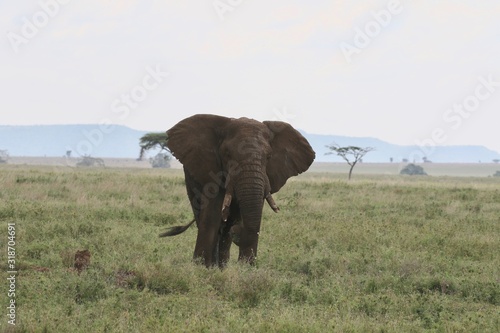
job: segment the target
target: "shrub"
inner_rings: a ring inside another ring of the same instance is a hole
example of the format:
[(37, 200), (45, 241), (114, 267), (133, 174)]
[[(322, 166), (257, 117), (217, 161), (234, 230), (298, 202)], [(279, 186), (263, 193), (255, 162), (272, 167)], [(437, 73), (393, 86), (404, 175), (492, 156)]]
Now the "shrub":
[(150, 162), (153, 168), (170, 168), (170, 156), (164, 153), (158, 153), (154, 158), (150, 158)]
[(76, 166), (81, 167), (105, 167), (104, 162), (102, 159), (98, 158), (94, 158), (88, 155), (84, 155), (82, 159), (78, 162), (77, 161)]
[(8, 159), (9, 159), (9, 155), (7, 150), (0, 150), (0, 163), (7, 163)]
[(427, 174), (422, 167), (411, 163), (404, 167), (400, 172), (400, 174), (405, 175), (427, 175)]
[(500, 170), (497, 170), (495, 174), (493, 174), (493, 177), (500, 177)]

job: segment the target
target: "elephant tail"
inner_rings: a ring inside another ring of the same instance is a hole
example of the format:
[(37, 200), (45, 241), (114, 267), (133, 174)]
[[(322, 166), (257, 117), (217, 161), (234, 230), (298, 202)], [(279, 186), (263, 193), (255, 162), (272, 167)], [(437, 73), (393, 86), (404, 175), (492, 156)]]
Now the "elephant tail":
[(177, 226), (169, 228), (168, 230), (163, 233), (162, 233), (158, 236), (161, 237), (174, 236), (182, 233), (188, 229), (195, 221), (195, 219), (192, 220), (192, 221), (187, 224), (183, 226)]

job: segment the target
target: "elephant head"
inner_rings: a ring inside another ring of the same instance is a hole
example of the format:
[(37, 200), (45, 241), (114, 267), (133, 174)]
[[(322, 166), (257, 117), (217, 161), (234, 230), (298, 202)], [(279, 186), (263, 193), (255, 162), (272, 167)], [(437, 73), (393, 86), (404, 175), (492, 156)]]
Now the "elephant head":
[(289, 177), (297, 175), (307, 170), (315, 158), (315, 153), (305, 138), (289, 124), (278, 121), (267, 121), (261, 122), (246, 118), (235, 119), (215, 115), (199, 114), (183, 120), (167, 131), (168, 141), (167, 146), (173, 154), (183, 165), (188, 196), (192, 207), (195, 219), (186, 226), (172, 228), (160, 236), (169, 236), (178, 234), (186, 230), (195, 220), (198, 227), (198, 234), (194, 254), (194, 259), (201, 259), (206, 266), (218, 265), (222, 267), (229, 259), (229, 252), (232, 240), (239, 246), (239, 260), (253, 263), (256, 257), (264, 198), (268, 202), (272, 209), (277, 212), (278, 208), (271, 195), (279, 190), (286, 182)]

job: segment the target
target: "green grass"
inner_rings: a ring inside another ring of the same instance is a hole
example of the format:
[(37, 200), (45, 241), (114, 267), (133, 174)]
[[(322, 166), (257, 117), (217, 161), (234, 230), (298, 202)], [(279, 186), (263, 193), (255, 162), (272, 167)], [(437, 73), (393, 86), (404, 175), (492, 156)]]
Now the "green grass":
[[(2, 290), (0, 331), (21, 332), (435, 332), (500, 332), (500, 178), (414, 177), (354, 174), (354, 181), (346, 182), (344, 174), (309, 173), (293, 179), (274, 197), (281, 210), (277, 215), (265, 206), (256, 268), (236, 263), (237, 247), (233, 245), (232, 259), (226, 270), (206, 269), (191, 262), (197, 227), (173, 238), (159, 238), (158, 234), (170, 226), (188, 222), (192, 216), (180, 170), (126, 169), (79, 169), (4, 165), (0, 167), (0, 243), (6, 244), (8, 223), (15, 222), (18, 277), (16, 286), (17, 322), (15, 330), (6, 323), (7, 290)], [(88, 248), (92, 255), (90, 267), (79, 275), (72, 268), (74, 252)], [(9, 269), (4, 255), (0, 266), (3, 274)]]

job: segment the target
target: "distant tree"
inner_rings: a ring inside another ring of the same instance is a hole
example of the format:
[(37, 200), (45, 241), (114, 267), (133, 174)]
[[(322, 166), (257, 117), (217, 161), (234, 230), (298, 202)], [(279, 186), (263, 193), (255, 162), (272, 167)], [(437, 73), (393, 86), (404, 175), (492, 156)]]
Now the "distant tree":
[(94, 158), (89, 155), (84, 155), (81, 160), (79, 160), (76, 164), (77, 167), (104, 167), (105, 165), (103, 160), (99, 158)]
[(147, 133), (140, 138), (139, 147), (140, 145), (140, 154), (138, 160), (142, 160), (146, 152), (151, 149), (160, 148), (160, 152), (164, 150), (169, 152), (167, 145), (168, 138), (165, 132), (151, 132)]
[(369, 152), (375, 149), (372, 147), (361, 147), (353, 146), (341, 147), (335, 143), (330, 144), (325, 146), (332, 151), (325, 153), (327, 155), (335, 154), (343, 158), (347, 163), (350, 167), (348, 178), (350, 181), (354, 167), (358, 162), (361, 162), (363, 157)]
[(492, 161), (495, 163), (499, 163), (500, 161), (500, 159), (493, 159)]
[(403, 168), (400, 172), (400, 174), (405, 175), (427, 175), (427, 174), (422, 167), (414, 164), (409, 164)]
[(403, 158), (402, 161), (404, 163), (408, 163), (408, 159), (407, 158)]
[(170, 168), (170, 161), (171, 157), (167, 154), (165, 153), (158, 153), (154, 158), (150, 158), (150, 162), (153, 168)]
[(72, 151), (71, 150), (67, 150), (65, 155), (67, 158), (71, 158)]
[(495, 174), (493, 174), (493, 177), (500, 177), (500, 169), (498, 172), (497, 170)]
[(0, 150), (0, 163), (7, 163), (8, 160), (10, 156), (9, 155), (8, 150)]
[(393, 157), (390, 157), (390, 163), (393, 163)]
[(424, 156), (423, 158), (423, 162), (426, 163), (432, 163), (432, 161), (428, 159), (428, 158)]

